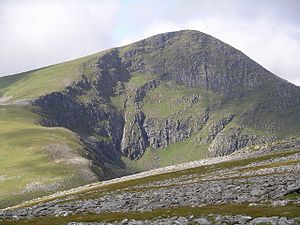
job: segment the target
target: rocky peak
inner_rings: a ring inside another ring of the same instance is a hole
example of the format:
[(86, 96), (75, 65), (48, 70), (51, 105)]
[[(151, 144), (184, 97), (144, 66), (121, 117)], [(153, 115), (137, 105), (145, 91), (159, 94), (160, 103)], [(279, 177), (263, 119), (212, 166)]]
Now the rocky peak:
[(276, 82), (280, 83), (285, 82), (259, 65), (241, 52), (213, 37), (198, 31), (188, 30), (173, 32), (157, 35), (122, 48), (124, 63), (130, 72), (151, 73), (156, 73), (165, 79), (173, 80), (188, 87), (198, 87), (205, 88), (226, 95), (239, 88), (254, 90), (269, 82)]
[(184, 30), (157, 35), (126, 46), (109, 50), (100, 56), (94, 64), (83, 65), (81, 80), (73, 84), (60, 94), (51, 94), (43, 96), (34, 103), (42, 108), (43, 114), (48, 116), (46, 125), (64, 126), (80, 134), (84, 140), (99, 157), (112, 162), (122, 154), (132, 159), (141, 158), (148, 147), (155, 149), (166, 148), (181, 141), (189, 141), (198, 146), (207, 146), (207, 155), (226, 155), (250, 145), (269, 142), (282, 137), (288, 137), (292, 134), (299, 133), (299, 124), (300, 88), (286, 82), (264, 68), (239, 51), (217, 39), (201, 32), (189, 30)]

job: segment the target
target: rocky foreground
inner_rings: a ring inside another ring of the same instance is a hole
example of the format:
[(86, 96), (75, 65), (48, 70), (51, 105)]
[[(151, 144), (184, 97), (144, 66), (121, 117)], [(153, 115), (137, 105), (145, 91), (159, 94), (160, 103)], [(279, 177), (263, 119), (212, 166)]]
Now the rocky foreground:
[(50, 224), (86, 225), (109, 224), (300, 224), (300, 141), (295, 141), (276, 143), (269, 145), (263, 145), (245, 149), (229, 156), (198, 161), (147, 172), (75, 189), (26, 203), (22, 205), (0, 211), (1, 224), (42, 224), (44, 220)]
[(160, 219), (148, 220), (131, 220), (125, 219), (120, 222), (104, 222), (96, 223), (98, 222), (93, 223), (71, 222), (67, 225), (115, 225), (119, 224), (136, 225), (149, 224), (162, 225), (185, 224), (197, 224), (202, 225), (217, 224), (248, 224), (252, 225), (259, 224), (278, 224), (282, 225), (295, 224), (300, 224), (300, 218), (292, 219), (288, 219), (284, 217), (281, 218), (277, 217), (266, 217), (254, 218), (247, 216), (229, 216), (213, 215), (213, 214), (206, 217), (197, 217), (191, 216), (187, 218), (185, 217), (176, 217)]

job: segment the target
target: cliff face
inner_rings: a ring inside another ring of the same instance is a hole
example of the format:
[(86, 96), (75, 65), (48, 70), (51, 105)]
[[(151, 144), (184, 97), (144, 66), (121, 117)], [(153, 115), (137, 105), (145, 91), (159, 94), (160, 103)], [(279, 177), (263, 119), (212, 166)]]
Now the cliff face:
[[(46, 118), (40, 121), (41, 124), (47, 126), (62, 126), (74, 131), (80, 135), (82, 139), (87, 145), (91, 157), (98, 162), (105, 162), (114, 163), (119, 161), (120, 157), (120, 153), (116, 150), (120, 150), (120, 143), (122, 139), (122, 132), (124, 125), (124, 119), (121, 113), (113, 106), (109, 102), (109, 98), (114, 92), (117, 82), (128, 80), (129, 73), (123, 68), (118, 56), (114, 50), (99, 59), (93, 67), (97, 68), (93, 79), (89, 79), (83, 73), (81, 80), (68, 87), (62, 92), (55, 92), (44, 96), (35, 100), (33, 104), (41, 106), (42, 111), (38, 113), (46, 114)], [(82, 65), (82, 71), (86, 70), (87, 65)]]
[(55, 92), (38, 98), (33, 104), (42, 107), (40, 113), (46, 117), (40, 123), (47, 126), (63, 126), (78, 133), (87, 145), (92, 158), (98, 161), (122, 166), (120, 159), (121, 155), (134, 159), (141, 158), (147, 149), (163, 149), (183, 141), (191, 141), (197, 146), (207, 146), (206, 156), (220, 156), (229, 154), (244, 147), (255, 144), (269, 142), (278, 139), (300, 136), (300, 88), (293, 85), (277, 77), (234, 48), (206, 34), (195, 31), (178, 31), (159, 35), (119, 48), (109, 50), (100, 56), (96, 62), (82, 64), (81, 80), (74, 83), (61, 92)]

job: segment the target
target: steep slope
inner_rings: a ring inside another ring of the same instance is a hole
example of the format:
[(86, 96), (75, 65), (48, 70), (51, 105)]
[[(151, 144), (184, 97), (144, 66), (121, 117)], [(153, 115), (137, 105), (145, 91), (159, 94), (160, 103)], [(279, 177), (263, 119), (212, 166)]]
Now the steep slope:
[(76, 80), (81, 79), (81, 72), (82, 64), (95, 60), (101, 53), (96, 54), (92, 55), (75, 60), (34, 70), (10, 76), (1, 77), (0, 88), (0, 96), (2, 96), (2, 99), (0, 99), (0, 103), (18, 103), (21, 101), (31, 100), (40, 96), (50, 93), (54, 91), (60, 91), (62, 90)]
[(279, 78), (256, 63), (241, 52), (215, 38), (197, 31), (186, 30), (157, 35), (123, 47), (111, 49), (88, 57), (9, 77), (0, 78), (0, 102), (5, 108), (11, 104), (20, 109), (20, 104), (29, 104), (32, 115), (36, 116), (35, 122), (45, 127), (65, 127), (80, 136), (80, 145), (84, 146), (86, 157), (93, 161), (93, 171), (97, 173), (99, 179), (105, 179), (165, 166), (215, 156), (224, 156), (243, 148), (281, 140), (289, 141), (300, 136), (300, 88)]
[(86, 159), (86, 155), (84, 145), (79, 139), (77, 135), (63, 128), (48, 128), (35, 125), (34, 121), (38, 119), (38, 116), (31, 112), (31, 108), (22, 106), (10, 105), (0, 106), (0, 167), (0, 208), (5, 207), (9, 205), (13, 205), (48, 193), (52, 193), (56, 191), (97, 181), (97, 176), (91, 169), (93, 164), (90, 160)]

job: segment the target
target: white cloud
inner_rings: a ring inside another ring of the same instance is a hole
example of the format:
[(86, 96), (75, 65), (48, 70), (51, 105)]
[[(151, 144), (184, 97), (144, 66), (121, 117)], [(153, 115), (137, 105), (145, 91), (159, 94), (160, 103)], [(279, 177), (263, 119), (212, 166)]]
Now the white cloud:
[(141, 30), (143, 31), (139, 33), (130, 34), (132, 35), (125, 37), (126, 38), (120, 40), (118, 44), (120, 46), (132, 43), (133, 42), (138, 41), (144, 38), (145, 38), (161, 33), (169, 32), (174, 31), (181, 29), (181, 27), (177, 24), (171, 21), (165, 21), (167, 22), (161, 21), (163, 22), (157, 22), (144, 27), (145, 28)]
[(58, 1), (60, 0), (48, 1), (38, 0), (36, 1), (11, 1), (6, 4), (0, 2), (0, 27), (1, 31), (0, 38), (0, 62), (1, 74), (15, 73), (15, 72), (34, 68), (78, 57), (98, 51), (112, 45), (111, 36), (119, 6), (116, 1), (81, 1), (77, 0)]

